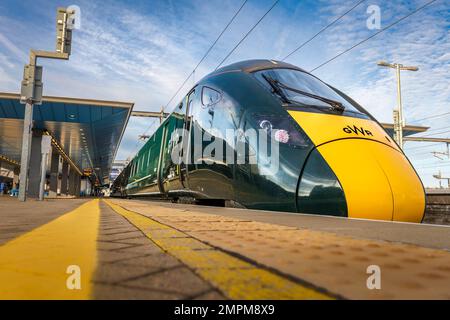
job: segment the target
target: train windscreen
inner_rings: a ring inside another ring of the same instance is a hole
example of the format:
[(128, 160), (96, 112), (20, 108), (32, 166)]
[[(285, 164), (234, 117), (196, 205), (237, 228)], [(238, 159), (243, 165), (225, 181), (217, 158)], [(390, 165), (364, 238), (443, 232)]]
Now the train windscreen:
[(335, 114), (352, 114), (359, 117), (366, 117), (363, 111), (358, 109), (354, 104), (346, 99), (326, 84), (317, 78), (305, 72), (292, 69), (271, 69), (255, 72), (254, 74), (257, 80), (261, 82), (265, 87), (278, 96), (288, 105), (297, 105), (301, 107), (308, 108), (322, 112), (329, 112)]

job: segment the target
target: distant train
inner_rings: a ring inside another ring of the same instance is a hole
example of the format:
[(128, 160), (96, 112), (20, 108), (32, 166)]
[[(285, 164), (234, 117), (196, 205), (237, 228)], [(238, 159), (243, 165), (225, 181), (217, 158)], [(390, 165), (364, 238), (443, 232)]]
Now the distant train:
[[(401, 150), (380, 125), (367, 111), (348, 96), (294, 65), (272, 60), (249, 60), (223, 67), (206, 76), (194, 86), (183, 100), (165, 120), (114, 182), (112, 188), (112, 196), (129, 197), (144, 196), (177, 200), (183, 198), (191, 198), (199, 202), (225, 204), (246, 208), (359, 218), (414, 222), (421, 222), (425, 208), (425, 194), (423, 186), (416, 172)], [(194, 133), (200, 133), (208, 138), (198, 140)], [(212, 141), (225, 147), (211, 148)], [(246, 132), (258, 132), (255, 138)], [(277, 161), (275, 171), (270, 168)], [(226, 132), (237, 132), (233, 136)], [(209, 153), (202, 152), (209, 148)]]

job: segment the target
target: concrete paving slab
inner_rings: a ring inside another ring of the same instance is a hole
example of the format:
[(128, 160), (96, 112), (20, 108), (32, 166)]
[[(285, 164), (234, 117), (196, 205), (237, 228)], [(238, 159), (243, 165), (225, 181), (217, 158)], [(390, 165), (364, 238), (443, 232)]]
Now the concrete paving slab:
[(143, 289), (153, 290), (176, 293), (181, 295), (185, 299), (190, 299), (213, 289), (213, 288), (209, 283), (202, 279), (191, 270), (183, 266), (173, 268), (160, 270), (138, 278), (133, 280), (125, 281), (122, 283), (125, 285)]
[[(93, 280), (93, 298), (98, 299), (191, 299), (214, 291), (211, 285), (183, 265), (180, 261), (166, 253), (142, 232), (123, 217), (117, 214), (102, 202), (100, 206), (101, 212), (100, 216), (98, 244), (99, 251), (97, 268)], [(219, 296), (211, 294), (211, 299)], [(113, 227), (119, 225), (121, 227)]]
[(13, 197), (4, 196), (0, 198), (0, 245), (21, 235), (49, 222), (62, 215), (75, 209), (88, 200), (86, 199), (48, 200), (40, 201), (30, 199), (25, 202), (20, 202), (17, 198)]

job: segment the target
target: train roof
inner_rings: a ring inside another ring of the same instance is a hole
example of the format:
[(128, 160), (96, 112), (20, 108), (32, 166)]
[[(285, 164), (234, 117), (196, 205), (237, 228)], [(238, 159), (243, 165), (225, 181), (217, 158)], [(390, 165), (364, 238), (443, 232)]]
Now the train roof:
[(284, 62), (275, 60), (261, 59), (257, 59), (253, 60), (247, 60), (238, 62), (222, 67), (218, 69), (206, 76), (209, 77), (226, 72), (244, 72), (249, 73), (261, 70), (274, 69), (292, 69), (299, 70), (305, 72), (306, 71), (294, 65)]

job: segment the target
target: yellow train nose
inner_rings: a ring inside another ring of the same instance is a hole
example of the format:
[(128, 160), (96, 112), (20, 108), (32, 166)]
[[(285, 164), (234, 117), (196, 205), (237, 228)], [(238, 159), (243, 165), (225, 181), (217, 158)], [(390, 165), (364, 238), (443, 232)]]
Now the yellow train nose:
[(320, 145), (318, 149), (341, 183), (346, 199), (348, 211), (348, 217), (399, 221), (414, 222), (421, 222), (425, 207), (425, 198), (422, 185), (417, 175), (403, 154), (387, 145), (368, 139), (343, 139)]
[(419, 178), (411, 165), (399, 148), (379, 125), (372, 120), (345, 116), (307, 112), (289, 111), (290, 114), (311, 139), (339, 181), (344, 192), (347, 205), (347, 211), (348, 217), (412, 222), (421, 222), (425, 208), (425, 195), (423, 187)]

